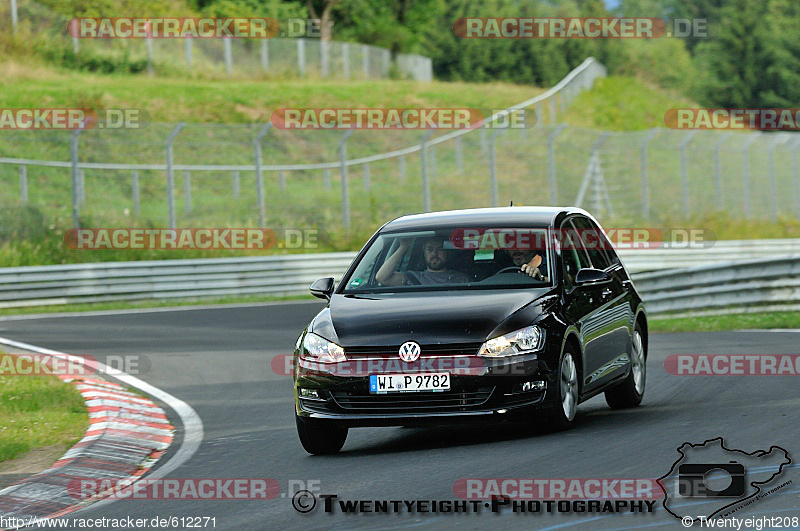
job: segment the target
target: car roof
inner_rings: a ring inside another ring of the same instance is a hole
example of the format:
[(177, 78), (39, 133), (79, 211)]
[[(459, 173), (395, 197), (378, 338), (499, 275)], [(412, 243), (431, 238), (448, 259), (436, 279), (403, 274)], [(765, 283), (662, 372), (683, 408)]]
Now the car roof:
[(409, 215), (400, 217), (385, 224), (381, 231), (432, 230), (451, 227), (455, 225), (466, 227), (473, 225), (477, 227), (494, 225), (511, 227), (516, 226), (526, 227), (545, 228), (553, 226), (555, 218), (560, 214), (568, 214), (577, 213), (588, 215), (584, 210), (574, 207), (536, 207), (520, 206), (518, 207), (481, 208), (443, 211)]

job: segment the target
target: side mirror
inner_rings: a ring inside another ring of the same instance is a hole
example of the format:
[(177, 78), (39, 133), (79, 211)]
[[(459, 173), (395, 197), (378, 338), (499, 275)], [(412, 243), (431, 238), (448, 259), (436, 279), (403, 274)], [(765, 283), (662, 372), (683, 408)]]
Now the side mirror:
[(575, 281), (575, 286), (581, 286), (601, 284), (609, 282), (612, 280), (610, 275), (606, 272), (602, 270), (591, 268), (584, 268), (579, 271), (576, 276)]
[(318, 279), (312, 283), (309, 289), (312, 295), (319, 298), (330, 299), (334, 289), (334, 278), (330, 277), (326, 277)]

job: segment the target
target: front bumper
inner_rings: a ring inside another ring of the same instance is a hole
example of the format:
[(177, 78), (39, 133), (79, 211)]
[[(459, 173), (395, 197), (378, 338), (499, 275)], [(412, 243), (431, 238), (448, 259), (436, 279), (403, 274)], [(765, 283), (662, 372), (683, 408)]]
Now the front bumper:
[[(471, 357), (469, 374), (451, 373), (451, 390), (438, 392), (414, 392), (375, 394), (369, 392), (369, 374), (344, 375), (332, 364), (328, 366), (310, 366), (300, 361), (295, 373), (295, 395), (296, 413), (302, 419), (353, 426), (429, 425), (474, 420), (503, 420), (550, 407), (556, 386), (555, 373), (536, 353), (508, 358), (494, 359)], [(525, 382), (544, 381), (545, 390), (522, 390)], [(315, 390), (316, 397), (301, 396), (300, 389)], [(481, 366), (475, 366), (478, 359)], [(414, 373), (412, 367), (407, 373)]]

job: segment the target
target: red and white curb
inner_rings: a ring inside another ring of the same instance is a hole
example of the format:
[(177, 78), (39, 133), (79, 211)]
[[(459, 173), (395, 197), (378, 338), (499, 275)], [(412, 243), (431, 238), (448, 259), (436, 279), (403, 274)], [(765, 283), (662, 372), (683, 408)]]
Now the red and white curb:
[(0, 491), (0, 517), (29, 521), (36, 518), (55, 518), (72, 512), (103, 497), (83, 499), (67, 486), (77, 480), (91, 480), (134, 481), (144, 474), (155, 464), (172, 442), (175, 428), (170, 424), (163, 410), (151, 400), (126, 390), (120, 385), (102, 380), (59, 376), (62, 380), (73, 383), (84, 397), (90, 417), (90, 424), (82, 439), (68, 451), (50, 468)]
[[(68, 484), (76, 479), (87, 479), (119, 481), (126, 480), (134, 481), (146, 473), (163, 455), (173, 441), (175, 428), (170, 424), (163, 410), (149, 399), (126, 390), (118, 384), (98, 379), (81, 378), (73, 381), (86, 400), (90, 418), (90, 425), (83, 438), (49, 469), (0, 491), (0, 517), (26, 521), (30, 518), (53, 518), (67, 514), (95, 502), (98, 507), (117, 500), (113, 497), (101, 499), (109, 493), (87, 500), (75, 499), (68, 490)], [(182, 436), (179, 445), (159, 467), (148, 474), (149, 478), (155, 479), (167, 476), (190, 459), (197, 452), (205, 434), (201, 418), (190, 405), (170, 394), (129, 374), (113, 371), (113, 378), (158, 400), (174, 411), (180, 419)], [(62, 359), (75, 359), (65, 353), (0, 337), (0, 345)], [(97, 362), (96, 367), (99, 374), (111, 374), (110, 368)]]

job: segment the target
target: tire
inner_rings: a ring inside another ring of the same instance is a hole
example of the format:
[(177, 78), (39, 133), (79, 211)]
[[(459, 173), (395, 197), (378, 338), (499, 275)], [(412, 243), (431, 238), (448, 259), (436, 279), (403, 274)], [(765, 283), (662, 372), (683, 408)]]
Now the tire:
[(555, 431), (560, 431), (569, 428), (573, 423), (577, 408), (580, 389), (578, 370), (575, 360), (575, 355), (571, 346), (567, 345), (564, 350), (560, 359), (557, 383), (557, 403), (551, 416), (548, 420), (548, 428)]
[(338, 453), (345, 443), (348, 433), (348, 427), (328, 426), (315, 426), (310, 422), (302, 420), (296, 415), (296, 425), (299, 438), (304, 449), (309, 453), (315, 455), (328, 455)]
[(637, 324), (634, 330), (634, 334), (632, 339), (631, 358), (631, 371), (624, 381), (620, 384), (606, 391), (605, 396), (607, 402), (610, 407), (614, 409), (619, 409), (635, 407), (641, 403), (644, 394), (646, 381), (646, 366), (647, 354), (640, 326)]

